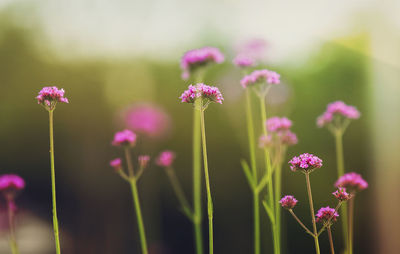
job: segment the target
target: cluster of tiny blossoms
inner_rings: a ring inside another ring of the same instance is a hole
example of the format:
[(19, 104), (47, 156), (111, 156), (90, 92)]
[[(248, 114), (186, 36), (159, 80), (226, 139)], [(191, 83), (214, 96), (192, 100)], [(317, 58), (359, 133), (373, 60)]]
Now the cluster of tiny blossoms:
[(0, 177), (0, 191), (16, 190), (16, 191), (24, 189), (25, 185), (25, 183), (24, 179), (17, 175), (13, 174), (6, 174), (1, 176)]
[(164, 150), (166, 151), (162, 151), (158, 157), (157, 156), (156, 163), (157, 165), (163, 167), (170, 167), (174, 161), (176, 156), (174, 152), (169, 150)]
[(328, 206), (319, 209), (316, 215), (316, 222), (319, 222), (324, 223), (332, 221), (336, 221), (337, 217), (339, 217), (339, 215), (336, 211), (336, 210)]
[(292, 121), (285, 117), (279, 118), (281, 117), (271, 117), (265, 123), (268, 134), (267, 136), (263, 135), (259, 138), (259, 147), (264, 148), (280, 144), (289, 146), (297, 144), (298, 140), (296, 134), (290, 131), (292, 125)]
[(328, 104), (326, 111), (320, 116), (317, 119), (317, 126), (319, 127), (323, 127), (328, 124), (332, 122), (334, 118), (334, 116), (341, 116), (347, 119), (358, 119), (360, 116), (360, 112), (353, 106), (347, 105), (343, 102), (341, 101), (337, 101), (332, 103)]
[(117, 146), (121, 146), (125, 145), (134, 146), (136, 142), (137, 137), (135, 133), (130, 130), (127, 129), (119, 132), (117, 132), (115, 133), (114, 138), (112, 142), (112, 145)]
[(195, 85), (189, 85), (188, 89), (182, 93), (183, 94), (179, 97), (181, 100), (181, 102), (190, 103), (194, 103), (197, 98), (201, 98), (209, 101), (210, 102), (215, 102), (221, 104), (223, 104), (222, 103), (224, 99), (221, 93), (217, 87), (211, 86), (206, 85), (202, 83), (199, 83)]
[(345, 201), (349, 200), (351, 197), (352, 196), (348, 193), (347, 193), (345, 188), (339, 187), (336, 191), (332, 193), (335, 197), (336, 198), (340, 201), (342, 202)]
[(65, 91), (64, 89), (59, 89), (55, 86), (51, 86), (53, 87), (43, 87), (36, 98), (39, 104), (43, 105), (47, 110), (53, 110), (58, 102), (60, 102), (69, 103), (68, 99), (64, 97)]
[(260, 83), (275, 84), (279, 84), (280, 82), (280, 75), (276, 72), (265, 69), (261, 70), (256, 70), (242, 78), (240, 82), (243, 88), (246, 88), (253, 85)]
[(283, 197), (279, 202), (283, 208), (288, 209), (293, 209), (297, 203), (299, 201), (291, 195), (287, 195)]
[(186, 52), (181, 60), (181, 69), (183, 70), (182, 77), (183, 79), (187, 79), (190, 77), (190, 73), (197, 69), (198, 67), (202, 67), (210, 63), (222, 63), (224, 60), (224, 56), (218, 48), (212, 47), (202, 47), (204, 48), (194, 49)]
[(367, 188), (368, 187), (368, 183), (363, 179), (361, 175), (354, 172), (350, 172), (345, 174), (338, 179), (335, 184), (335, 187), (338, 187), (345, 188), (350, 191), (350, 193), (361, 191)]
[(254, 66), (255, 62), (253, 58), (244, 54), (239, 54), (233, 59), (233, 63), (237, 66), (241, 68), (244, 68)]
[(279, 131), (286, 130), (290, 129), (292, 126), (292, 121), (285, 117), (279, 118), (281, 117), (270, 117), (266, 122), (266, 127), (269, 132), (275, 132)]
[(322, 160), (313, 154), (305, 153), (298, 156), (293, 157), (289, 162), (291, 170), (295, 172), (296, 171), (301, 170), (306, 173), (308, 173), (312, 171), (317, 168), (321, 168), (322, 166)]

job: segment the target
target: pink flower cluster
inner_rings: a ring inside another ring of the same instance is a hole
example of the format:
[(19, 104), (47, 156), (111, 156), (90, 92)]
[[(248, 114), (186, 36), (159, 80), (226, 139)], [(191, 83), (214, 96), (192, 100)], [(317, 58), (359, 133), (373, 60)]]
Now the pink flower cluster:
[(199, 67), (205, 66), (210, 63), (222, 63), (224, 60), (224, 56), (218, 48), (212, 47), (202, 47), (204, 48), (194, 49), (186, 52), (181, 60), (181, 69), (183, 70), (182, 77), (183, 79), (187, 79), (190, 77), (190, 73)]
[(233, 63), (237, 66), (241, 68), (243, 68), (250, 67), (255, 65), (255, 60), (249, 56), (248, 56), (244, 54), (239, 54), (233, 59)]
[(110, 161), (110, 163), (109, 163), (111, 167), (113, 167), (115, 171), (121, 170), (122, 168), (122, 162), (121, 158), (117, 158), (115, 159)]
[(345, 188), (339, 187), (336, 191), (332, 193), (339, 201), (346, 201), (350, 199), (351, 197), (349, 193), (347, 193)]
[(130, 130), (125, 129), (125, 130), (115, 133), (114, 138), (112, 142), (112, 145), (117, 146), (127, 145), (134, 146), (136, 142), (137, 137), (135, 133)]
[(330, 221), (336, 221), (339, 216), (339, 214), (334, 210), (336, 209), (330, 208), (329, 206), (319, 209), (316, 215), (316, 222), (320, 222), (324, 223)]
[(296, 156), (292, 158), (289, 162), (291, 170), (294, 171), (301, 170), (305, 172), (312, 172), (314, 169), (323, 167), (322, 166), (322, 160), (316, 156), (312, 154), (305, 153), (296, 157)]
[(148, 155), (139, 155), (138, 158), (139, 167), (142, 168), (146, 168), (150, 160), (150, 156)]
[(322, 127), (332, 122), (335, 115), (341, 116), (348, 119), (358, 119), (360, 116), (360, 112), (353, 106), (347, 105), (343, 102), (341, 101), (337, 101), (332, 103), (328, 104), (326, 111), (320, 116), (317, 119), (317, 125), (318, 127)]
[(180, 97), (182, 103), (183, 102), (190, 103), (194, 103), (197, 98), (201, 98), (204, 99), (221, 104), (223, 104), (222, 103), (224, 99), (221, 93), (217, 87), (211, 86), (206, 85), (202, 83), (198, 83), (195, 85), (189, 85), (188, 90), (184, 91)]
[(292, 126), (292, 121), (285, 117), (279, 118), (281, 117), (272, 117), (268, 119), (265, 124), (268, 131), (270, 132), (274, 132), (287, 130), (291, 128)]
[(287, 195), (283, 197), (279, 202), (283, 208), (288, 209), (293, 209), (297, 203), (299, 201), (291, 195)]
[(249, 86), (254, 85), (259, 83), (278, 84), (280, 83), (280, 75), (276, 72), (265, 69), (261, 70), (256, 70), (242, 78), (240, 82), (243, 88), (247, 88)]
[(289, 130), (292, 126), (292, 122), (288, 118), (284, 117), (280, 118), (281, 117), (270, 117), (266, 122), (266, 128), (269, 133), (268, 136), (262, 135), (259, 140), (259, 147), (264, 148), (276, 145), (280, 145), (280, 144), (289, 146), (297, 144), (298, 140), (296, 134), (295, 134)]
[(25, 183), (24, 179), (17, 175), (13, 174), (6, 174), (0, 176), (0, 191), (5, 191), (12, 190), (16, 191), (24, 189), (25, 185)]
[(65, 91), (64, 89), (59, 89), (55, 86), (51, 86), (53, 87), (43, 87), (36, 98), (38, 102), (38, 104), (40, 104), (44, 106), (49, 110), (53, 110), (57, 102), (60, 102), (69, 103), (68, 99), (64, 97)]
[(350, 191), (350, 193), (364, 190), (368, 187), (368, 183), (363, 179), (361, 175), (354, 172), (350, 172), (345, 174), (338, 179), (335, 184), (335, 187), (340, 187), (345, 188)]
[(164, 150), (166, 151), (162, 151), (158, 157), (157, 156), (156, 163), (157, 165), (163, 167), (170, 167), (174, 161), (176, 156), (174, 152), (169, 150)]

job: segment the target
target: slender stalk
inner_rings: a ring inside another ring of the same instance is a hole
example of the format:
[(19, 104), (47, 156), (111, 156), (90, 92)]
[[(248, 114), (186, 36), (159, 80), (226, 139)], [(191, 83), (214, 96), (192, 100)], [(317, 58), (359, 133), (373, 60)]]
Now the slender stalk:
[(301, 221), (295, 214), (292, 209), (289, 209), (289, 211), (294, 218), (300, 225), (302, 227), (304, 228), (302, 229), (305, 229), (307, 233), (314, 237), (314, 235)]
[(211, 193), (210, 183), (209, 176), (208, 163), (207, 152), (206, 141), (205, 126), (204, 113), (204, 109), (200, 108), (199, 111), (201, 118), (201, 127), (202, 141), (203, 155), (203, 159), (205, 178), (207, 194), (207, 202), (209, 225), (209, 254), (213, 254), (213, 205)]
[(185, 195), (181, 185), (177, 177), (174, 169), (170, 167), (168, 168), (165, 169), (165, 170), (168, 176), (174, 191), (186, 215), (192, 217), (189, 203)]
[(60, 254), (61, 252), (60, 248), (59, 231), (58, 221), (57, 217), (56, 198), (56, 192), (55, 173), (54, 152), (54, 141), (53, 120), (53, 110), (49, 110), (49, 125), (50, 147), (50, 157), (51, 171), (52, 193), (52, 201), (53, 209), (52, 207), (53, 219), (53, 226), (55, 241), (56, 250), (56, 254)]
[(327, 230), (329, 238), (330, 246), (331, 254), (334, 254), (335, 253), (334, 248), (333, 239), (331, 231), (331, 227), (329, 226), (328, 225)]
[[(253, 179), (254, 183), (258, 183), (256, 161), (255, 144), (254, 125), (251, 107), (251, 97), (250, 90), (246, 88), (246, 114), (247, 126), (249, 145), (250, 160)], [(253, 188), (253, 213), (254, 219), (253, 217), (254, 223), (254, 254), (260, 254), (260, 223), (259, 206), (260, 208), (259, 199), (259, 192)]]
[(146, 238), (144, 226), (143, 221), (140, 204), (137, 187), (137, 182), (134, 176), (133, 166), (131, 157), (129, 151), (129, 147), (125, 147), (125, 155), (128, 167), (129, 181), (129, 182), (131, 189), (133, 200), (135, 210), (138, 224), (139, 235), (141, 243), (142, 254), (148, 254), (148, 251)]
[[(278, 201), (281, 196), (281, 178), (282, 174), (281, 167), (282, 166), (281, 163), (278, 163), (276, 168), (275, 171), (274, 180), (275, 186), (274, 184), (275, 189), (274, 191), (275, 197), (275, 201)], [(281, 226), (281, 207), (275, 204), (275, 221), (276, 231), (277, 243), (279, 247), (279, 251), (280, 250)]]
[[(344, 173), (344, 165), (343, 144), (343, 138), (342, 140), (343, 135), (342, 131), (336, 131), (334, 132), (335, 140), (336, 152), (338, 177), (341, 177)], [(348, 238), (349, 240), (348, 231), (348, 218), (347, 205), (346, 203), (342, 205), (341, 212), (342, 227), (344, 244), (345, 245), (345, 249), (349, 247)]]
[(9, 240), (12, 253), (13, 254), (19, 254), (18, 246), (17, 245), (16, 240), (15, 233), (14, 214), (13, 206), (12, 202), (13, 202), (12, 200), (8, 200), (7, 202), (8, 210), (8, 219), (10, 231), (10, 240)]
[(348, 254), (353, 254), (353, 235), (354, 217), (354, 197), (349, 200), (349, 205), (348, 210), (349, 208), (348, 232), (348, 244), (349, 242), (348, 249)]
[(311, 187), (310, 182), (309, 173), (305, 173), (306, 179), (307, 190), (308, 194), (310, 209), (312, 220), (313, 228), (314, 238), (316, 253), (319, 254), (320, 254), (319, 242), (318, 240), (316, 223), (314, 209), (312, 195)]

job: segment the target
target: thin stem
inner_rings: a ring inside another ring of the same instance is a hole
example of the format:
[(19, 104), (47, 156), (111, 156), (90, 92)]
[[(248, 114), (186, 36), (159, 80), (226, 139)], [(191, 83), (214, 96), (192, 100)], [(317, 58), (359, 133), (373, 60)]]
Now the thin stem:
[(128, 169), (130, 180), (129, 182), (131, 189), (133, 200), (135, 210), (138, 224), (139, 235), (141, 243), (142, 254), (148, 254), (148, 251), (146, 238), (144, 226), (143, 221), (140, 204), (137, 187), (137, 183), (136, 180), (133, 175), (133, 167), (131, 158), (128, 147), (125, 147), (125, 155), (128, 167)]
[(327, 230), (329, 238), (330, 246), (331, 254), (334, 254), (335, 253), (334, 248), (333, 239), (331, 231), (331, 227), (329, 226), (328, 225)]
[(253, 196), (253, 203), (254, 221), (254, 253), (256, 254), (260, 254), (260, 224), (259, 205), (259, 196), (258, 192), (254, 191)]
[[(278, 201), (281, 196), (281, 178), (282, 174), (281, 167), (281, 163), (278, 163), (275, 171), (274, 176), (275, 186), (274, 184), (275, 189), (274, 191), (275, 197), (275, 201)], [(280, 249), (280, 241), (281, 221), (281, 208), (276, 203), (275, 205), (275, 223), (276, 229), (277, 243)]]
[(55, 173), (54, 152), (54, 141), (53, 120), (53, 112), (51, 109), (49, 112), (49, 125), (50, 147), (50, 157), (51, 171), (52, 193), (52, 201), (53, 209), (52, 207), (53, 219), (53, 226), (55, 241), (56, 250), (56, 254), (60, 254), (61, 252), (60, 248), (59, 231), (57, 215), (56, 200), (56, 192)]
[(310, 209), (312, 220), (313, 228), (314, 238), (316, 253), (319, 254), (320, 254), (319, 241), (318, 241), (316, 224), (315, 217), (313, 202), (312, 195), (311, 187), (310, 182), (309, 173), (305, 173), (306, 179), (307, 190), (308, 194)]
[(348, 238), (349, 236), (348, 243), (349, 243), (348, 248), (348, 254), (353, 254), (353, 237), (354, 211), (354, 197), (349, 200), (349, 208), (348, 233)]
[(289, 211), (294, 218), (300, 225), (302, 227), (304, 228), (302, 229), (305, 229), (307, 233), (314, 237), (314, 235), (301, 221), (295, 214), (292, 209), (289, 209)]
[[(338, 177), (341, 177), (344, 173), (344, 165), (343, 144), (343, 138), (342, 140), (343, 135), (342, 131), (335, 131), (334, 133), (335, 139), (336, 153), (337, 161), (337, 165)], [(348, 219), (347, 204), (343, 204), (343, 205), (341, 209), (341, 214), (342, 226), (345, 248), (349, 248), (348, 238), (349, 240), (348, 231)]]
[(203, 153), (203, 159), (205, 178), (207, 194), (208, 211), (209, 227), (209, 254), (213, 254), (213, 205), (211, 193), (208, 164), (207, 151), (206, 142), (205, 125), (204, 114), (204, 110), (200, 108), (201, 124), (202, 143)]
[[(335, 216), (331, 216), (324, 224), (322, 228), (318, 231), (317, 236), (318, 237), (325, 229), (325, 228), (329, 226), (331, 221), (334, 217)], [(343, 203), (344, 202), (340, 201), (339, 202), (335, 208), (335, 213), (332, 214), (335, 214), (336, 213)]]
[(8, 211), (8, 216), (10, 232), (10, 245), (12, 252), (12, 254), (19, 254), (18, 245), (17, 247), (15, 232), (15, 219), (14, 221), (15, 216), (13, 208), (14, 204), (13, 203), (12, 204), (13, 200), (9, 200), (7, 201)]
[(181, 185), (177, 177), (174, 169), (170, 167), (169, 167), (165, 169), (165, 170), (168, 176), (174, 191), (181, 205), (183, 210), (187, 216), (192, 217), (192, 214), (189, 203), (185, 195)]

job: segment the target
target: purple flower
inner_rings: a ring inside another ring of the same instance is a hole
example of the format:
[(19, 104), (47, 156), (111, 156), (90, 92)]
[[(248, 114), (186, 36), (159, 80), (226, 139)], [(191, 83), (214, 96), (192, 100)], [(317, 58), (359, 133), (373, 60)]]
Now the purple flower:
[(137, 138), (136, 134), (130, 130), (125, 129), (125, 130), (115, 133), (114, 138), (112, 142), (112, 145), (117, 146), (127, 145), (134, 146), (136, 142), (136, 138)]
[(298, 139), (295, 133), (294, 133), (289, 130), (285, 131), (283, 131), (277, 132), (277, 135), (281, 143), (281, 144), (285, 145), (290, 146), (296, 145), (298, 143)]
[(291, 195), (287, 195), (283, 197), (279, 202), (283, 208), (288, 209), (293, 209), (297, 203), (299, 201)]
[(140, 168), (146, 168), (150, 160), (150, 156), (148, 155), (139, 155), (138, 157), (138, 161)]
[(69, 103), (68, 99), (64, 97), (65, 91), (64, 89), (59, 89), (55, 86), (51, 86), (53, 87), (43, 87), (36, 98), (39, 104), (43, 105), (47, 110), (53, 110), (58, 102), (60, 102)]
[(217, 87), (209, 86), (202, 83), (198, 83), (195, 85), (189, 85), (188, 90), (184, 91), (180, 97), (181, 101), (181, 102), (190, 103), (194, 103), (197, 98), (201, 98), (205, 100), (207, 100), (205, 104), (209, 102), (215, 102), (221, 104), (223, 104), (222, 103), (224, 99), (221, 93)]
[(350, 199), (351, 197), (349, 193), (347, 193), (345, 188), (339, 187), (336, 191), (332, 193), (339, 201), (346, 201)]
[(181, 60), (182, 78), (186, 80), (189, 78), (191, 73), (199, 68), (207, 65), (211, 63), (221, 63), (224, 61), (224, 57), (218, 48), (212, 47), (202, 47), (204, 48), (194, 49), (186, 52)]
[(259, 139), (259, 143), (258, 143), (260, 148), (265, 148), (282, 145), (291, 146), (292, 146), (298, 143), (297, 135), (289, 130), (285, 130), (287, 131), (280, 131), (271, 133), (266, 136), (265, 135), (261, 135)]
[[(321, 128), (328, 124), (332, 122), (335, 116), (340, 116), (347, 119), (358, 119), (360, 116), (360, 112), (353, 106), (347, 105), (343, 102), (341, 101), (337, 101), (332, 103), (328, 104), (326, 111), (320, 116), (317, 119), (317, 126)], [(338, 126), (336, 127), (340, 127), (342, 126)]]
[(13, 191), (17, 191), (21, 190), (25, 188), (25, 183), (24, 179), (17, 175), (13, 174), (5, 174), (0, 176), (0, 191), (9, 191), (9, 190)]
[(311, 154), (306, 153), (302, 154), (297, 157), (296, 156), (292, 158), (289, 162), (291, 170), (294, 171), (301, 170), (306, 173), (312, 172), (314, 169), (323, 167), (322, 166), (322, 160), (316, 156), (312, 154)]
[(268, 119), (265, 124), (268, 132), (275, 132), (279, 131), (286, 130), (290, 129), (292, 126), (292, 121), (285, 117), (279, 118), (281, 117), (272, 117)]
[(335, 221), (336, 221), (337, 217), (339, 217), (339, 214), (334, 210), (336, 209), (331, 208), (328, 206), (319, 209), (316, 215), (316, 222), (320, 222), (324, 223), (330, 221), (330, 222)]
[(255, 60), (251, 57), (244, 54), (239, 54), (233, 59), (233, 63), (237, 66), (241, 68), (243, 68), (250, 67), (255, 65)]
[(335, 184), (335, 187), (340, 187), (345, 188), (350, 191), (350, 193), (361, 191), (367, 188), (368, 187), (368, 183), (363, 179), (361, 175), (354, 172), (350, 172), (345, 174), (338, 179)]
[(156, 164), (159, 166), (164, 167), (170, 167), (174, 161), (176, 156), (174, 152), (169, 150), (165, 150), (160, 153), (156, 160)]
[(248, 88), (246, 87), (261, 83), (272, 84), (279, 84), (280, 82), (280, 75), (276, 72), (265, 69), (261, 69), (263, 70), (256, 70), (242, 78), (240, 82), (243, 88)]
[(111, 167), (113, 167), (115, 171), (121, 170), (122, 168), (122, 162), (121, 158), (117, 158), (115, 159), (110, 161), (110, 163), (109, 163)]

